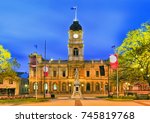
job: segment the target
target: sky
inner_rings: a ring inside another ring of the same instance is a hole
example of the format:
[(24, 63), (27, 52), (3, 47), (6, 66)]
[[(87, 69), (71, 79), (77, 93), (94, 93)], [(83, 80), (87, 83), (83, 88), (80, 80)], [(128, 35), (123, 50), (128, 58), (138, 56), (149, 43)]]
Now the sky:
[(120, 46), (123, 41), (126, 37), (126, 34), (130, 31), (135, 29), (140, 28), (141, 24), (149, 21), (150, 17), (150, 0), (0, 0), (0, 44), (11, 53), (12, 58), (16, 58), (21, 65), (21, 66), (17, 71), (28, 72), (28, 66), (29, 60), (28, 56), (32, 53), (36, 51), (35, 45), (37, 45), (37, 51), (40, 54), (44, 57), (44, 43), (46, 39), (47, 45), (47, 60), (52, 58), (56, 60), (58, 59), (67, 60), (68, 58), (68, 50), (67, 46), (68, 42), (68, 33), (70, 25), (73, 23), (74, 16), (74, 12), (70, 8), (74, 6), (78, 6), (78, 20), (81, 25), (83, 29), (84, 51), (84, 59), (91, 60), (108, 59), (109, 55), (113, 53), (112, 45), (115, 45), (116, 47)]

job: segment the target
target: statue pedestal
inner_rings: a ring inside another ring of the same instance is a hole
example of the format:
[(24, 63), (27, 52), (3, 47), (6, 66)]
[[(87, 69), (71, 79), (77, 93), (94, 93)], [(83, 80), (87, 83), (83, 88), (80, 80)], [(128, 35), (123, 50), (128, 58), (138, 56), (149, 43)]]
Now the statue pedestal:
[(76, 67), (75, 76), (74, 87), (72, 96), (70, 97), (76, 99), (81, 99), (82, 97), (80, 85), (79, 78), (78, 69)]
[(82, 97), (80, 86), (79, 84), (74, 84), (74, 88), (73, 93), (71, 97), (71, 98), (76, 99), (81, 99)]

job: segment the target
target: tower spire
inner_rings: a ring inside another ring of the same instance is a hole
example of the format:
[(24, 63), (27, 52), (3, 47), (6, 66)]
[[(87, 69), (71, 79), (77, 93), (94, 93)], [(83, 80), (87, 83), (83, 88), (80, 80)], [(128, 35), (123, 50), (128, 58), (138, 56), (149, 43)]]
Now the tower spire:
[(75, 6), (71, 8), (72, 11), (73, 9), (75, 13), (74, 16), (74, 21), (77, 21), (77, 6)]

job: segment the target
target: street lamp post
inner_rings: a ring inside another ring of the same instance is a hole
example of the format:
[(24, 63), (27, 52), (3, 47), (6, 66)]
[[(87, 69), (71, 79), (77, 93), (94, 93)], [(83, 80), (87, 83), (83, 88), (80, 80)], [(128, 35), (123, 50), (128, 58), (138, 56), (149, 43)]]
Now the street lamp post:
[(71, 84), (69, 82), (69, 93), (71, 93)]
[(83, 83), (81, 84), (82, 88), (82, 94), (84, 91), (84, 84)]
[(26, 84), (24, 85), (25, 89), (25, 93), (27, 93), (28, 85)]

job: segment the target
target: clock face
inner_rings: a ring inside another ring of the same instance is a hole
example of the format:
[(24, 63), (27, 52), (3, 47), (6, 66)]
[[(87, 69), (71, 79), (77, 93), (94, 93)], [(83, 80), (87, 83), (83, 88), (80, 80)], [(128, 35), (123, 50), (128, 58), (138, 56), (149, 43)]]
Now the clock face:
[(78, 34), (74, 34), (73, 36), (74, 38), (78, 38)]

